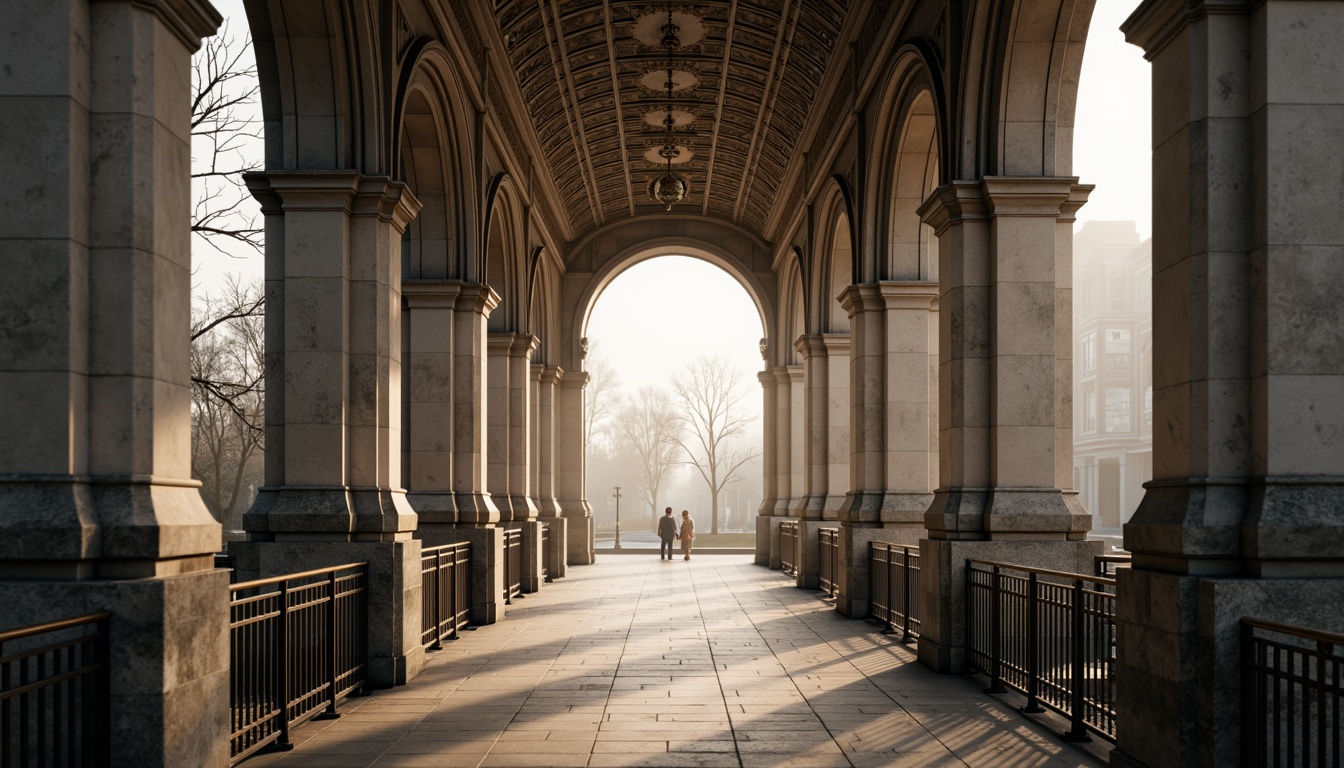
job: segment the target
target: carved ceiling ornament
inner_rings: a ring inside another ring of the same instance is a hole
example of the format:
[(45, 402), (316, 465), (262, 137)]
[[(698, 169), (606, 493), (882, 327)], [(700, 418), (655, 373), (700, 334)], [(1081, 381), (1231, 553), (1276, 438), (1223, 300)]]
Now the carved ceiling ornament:
[(776, 206), (790, 202), (783, 189), (804, 126), (837, 103), (818, 87), (827, 69), (836, 66), (834, 45), (852, 0), (673, 0), (671, 8), (680, 46), (673, 52), (674, 99), (666, 98), (667, 58), (662, 39), (669, 5), (645, 0), (546, 0), (494, 0), (494, 20), (509, 41), (506, 52), (542, 151), (541, 172), (549, 175), (557, 194), (555, 215), (569, 222), (571, 237), (582, 238), (596, 228), (627, 217), (664, 213), (667, 207), (646, 192), (651, 181), (666, 174), (669, 162), (656, 151), (668, 143), (665, 122), (670, 100), (673, 114), (673, 170), (688, 183), (678, 210), (708, 216), (760, 231)]

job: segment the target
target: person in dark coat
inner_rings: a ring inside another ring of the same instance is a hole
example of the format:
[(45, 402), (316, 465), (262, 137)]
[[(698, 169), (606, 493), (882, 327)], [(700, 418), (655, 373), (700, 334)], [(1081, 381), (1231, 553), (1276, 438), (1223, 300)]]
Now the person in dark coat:
[(673, 516), (673, 511), (672, 507), (667, 507), (663, 518), (659, 519), (658, 528), (658, 534), (660, 538), (660, 560), (665, 558), (670, 561), (672, 559), (673, 541), (677, 534), (677, 523)]

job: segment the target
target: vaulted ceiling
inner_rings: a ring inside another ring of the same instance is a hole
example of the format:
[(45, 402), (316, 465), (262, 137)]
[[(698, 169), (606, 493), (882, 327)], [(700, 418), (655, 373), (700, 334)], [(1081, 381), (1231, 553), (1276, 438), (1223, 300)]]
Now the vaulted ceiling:
[[(565, 213), (577, 235), (623, 218), (664, 211), (647, 193), (649, 182), (666, 168), (657, 151), (663, 146), (668, 54), (660, 43), (669, 5), (619, 0), (496, 0), (496, 18), (550, 172), (561, 195)], [(682, 152), (674, 159), (674, 169), (689, 179), (689, 194), (674, 210), (723, 218), (760, 231), (768, 217), (831, 58), (849, 0), (700, 0), (671, 6), (681, 45), (673, 54), (675, 143)]]

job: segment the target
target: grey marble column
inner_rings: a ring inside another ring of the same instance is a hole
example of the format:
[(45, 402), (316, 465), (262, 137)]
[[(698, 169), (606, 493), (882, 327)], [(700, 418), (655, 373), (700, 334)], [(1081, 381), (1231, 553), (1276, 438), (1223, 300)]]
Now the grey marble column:
[(594, 528), (591, 509), (586, 499), (586, 461), (584, 439), (584, 388), (589, 378), (587, 372), (566, 372), (559, 383), (557, 409), (559, 424), (556, 472), (556, 487), (562, 514), (567, 521), (568, 565), (593, 564), (595, 555)]
[(460, 281), (436, 280), (405, 280), (402, 284), (404, 328), (403, 474), (408, 501), (417, 515), (419, 535), (424, 539), (426, 532), (440, 526), (451, 526), (458, 522), (454, 488), (454, 436), (456, 429), (454, 394), (455, 369), (454, 334), (455, 310), (463, 285)]
[(1338, 43), (1344, 4), (1271, 1), (1253, 4), (1149, 0), (1123, 26), (1129, 41), (1141, 46), (1152, 65), (1155, 92), (1183, 97), (1155, 99), (1153, 113), (1153, 378), (1154, 434), (1153, 479), (1123, 534), (1134, 564), (1118, 578), (1117, 706), (1121, 721), (1113, 765), (1242, 765), (1239, 722), (1242, 690), (1240, 620), (1248, 616), (1336, 632), (1344, 631), (1344, 399), (1344, 306), (1344, 219), (1338, 211), (1344, 192), (1339, 128), (1344, 111), (1344, 51)]
[(556, 494), (556, 469), (559, 447), (557, 410), (559, 383), (564, 378), (564, 371), (556, 366), (533, 365), (536, 407), (535, 432), (537, 484), (535, 490), (539, 517), (549, 526), (552, 551), (550, 579), (563, 578), (566, 570), (568, 526)]
[(0, 393), (0, 631), (106, 611), (112, 663), (109, 672), (110, 745), (103, 759), (116, 766), (228, 766), (228, 577), (211, 562), (221, 543), (220, 528), (200, 498), (190, 467), (190, 56), (222, 20), (209, 3), (173, 0), (150, 4), (75, 0), (61, 4), (1, 3), (0, 153), (11, 182), (0, 194), (0, 275)]
[(1084, 541), (1092, 521), (1072, 490), (1071, 334), (1072, 222), (1091, 188), (1072, 178), (1037, 177), (1019, 178), (993, 177), (977, 182), (958, 182), (938, 188), (919, 212), (939, 236), (939, 413), (940, 427), (939, 486), (925, 520), (929, 538), (921, 544), (924, 611), (919, 650), (921, 660), (940, 671), (959, 672), (965, 665), (964, 576), (966, 558), (996, 560), (1089, 574), (1101, 543)]

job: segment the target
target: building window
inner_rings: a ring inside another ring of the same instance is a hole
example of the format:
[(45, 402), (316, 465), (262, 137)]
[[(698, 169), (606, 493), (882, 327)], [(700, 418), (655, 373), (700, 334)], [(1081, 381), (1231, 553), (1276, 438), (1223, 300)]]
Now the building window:
[(1126, 370), (1130, 369), (1131, 345), (1131, 333), (1129, 329), (1107, 329), (1105, 335), (1104, 350), (1107, 370)]
[(1082, 432), (1086, 434), (1097, 432), (1097, 406), (1096, 391), (1094, 385), (1088, 385), (1084, 387), (1082, 395), (1083, 405)]
[(1142, 417), (1142, 425), (1150, 428), (1152, 424), (1153, 406), (1152, 387), (1145, 387)]
[(1083, 371), (1090, 371), (1096, 368), (1096, 333), (1089, 333), (1082, 336), (1081, 353), (1081, 362)]
[(1105, 422), (1104, 431), (1108, 433), (1116, 433), (1129, 432), (1131, 428), (1131, 410), (1130, 387), (1106, 387), (1105, 392)]
[(1127, 308), (1128, 288), (1129, 277), (1123, 265), (1117, 265), (1109, 267), (1107, 280), (1108, 304), (1111, 311), (1122, 311)]

